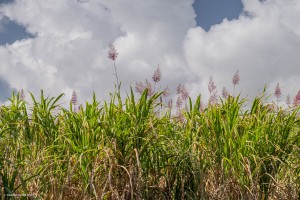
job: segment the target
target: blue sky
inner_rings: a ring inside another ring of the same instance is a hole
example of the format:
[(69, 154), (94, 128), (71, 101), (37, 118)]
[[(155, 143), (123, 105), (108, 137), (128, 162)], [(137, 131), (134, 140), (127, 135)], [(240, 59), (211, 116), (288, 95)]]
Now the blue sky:
[(36, 0), (15, 0), (15, 3), (2, 3), (0, 7), (0, 101), (9, 96), (11, 90), (22, 90), (29, 91), (38, 94), (41, 88), (53, 95), (63, 92), (68, 99), (75, 89), (80, 101), (90, 98), (93, 91), (103, 96), (114, 89), (114, 80), (112, 64), (107, 57), (107, 45), (113, 41), (119, 54), (117, 59), (118, 73), (124, 89), (134, 86), (135, 82), (147, 79), (151, 80), (152, 74), (159, 64), (162, 74), (162, 81), (156, 88), (170, 87), (171, 92), (175, 93), (178, 84), (184, 84), (189, 91), (191, 98), (202, 93), (204, 101), (209, 97), (207, 86), (211, 75), (217, 86), (218, 94), (221, 94), (223, 86), (232, 91), (231, 78), (239, 69), (241, 80), (236, 92), (241, 92), (246, 96), (251, 97), (258, 94), (266, 83), (270, 94), (278, 82), (284, 91), (280, 101), (284, 102), (288, 93), (292, 98), (298, 91), (296, 85), (300, 85), (300, 77), (298, 67), (300, 62), (300, 58), (297, 53), (300, 49), (300, 0), (294, 0), (194, 0), (155, 0), (151, 1), (129, 0), (98, 0), (88, 1), (66, 0), (40, 1)]
[(197, 25), (200, 26), (206, 30), (210, 30), (209, 29), (212, 25), (221, 23), (224, 18), (226, 18), (230, 20), (237, 18), (241, 13), (243, 9), (243, 6), (241, 0), (196, 0), (194, 4), (194, 8), (196, 13), (197, 13), (196, 22), (197, 20)]
[(0, 45), (11, 44), (15, 42), (17, 40), (26, 39), (30, 37), (33, 37), (33, 35), (27, 32), (25, 27), (7, 18), (4, 18), (3, 20), (4, 22), (2, 23), (3, 25), (2, 29), (0, 33)]

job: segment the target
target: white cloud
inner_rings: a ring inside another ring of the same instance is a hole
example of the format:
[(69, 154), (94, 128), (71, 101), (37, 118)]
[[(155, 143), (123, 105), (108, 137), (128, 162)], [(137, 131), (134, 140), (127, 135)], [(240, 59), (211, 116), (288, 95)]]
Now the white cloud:
[(177, 82), (181, 77), (186, 65), (183, 59), (182, 44), (188, 29), (195, 26), (195, 14), (192, 7), (193, 0), (170, 0), (163, 3), (159, 0), (149, 2), (133, 0), (123, 1), (88, 1), (83, 3), (73, 0), (55, 0), (51, 1), (23, 0), (16, 0), (16, 3), (1, 7), (1, 12), (13, 20), (26, 26), (28, 31), (37, 35), (36, 38), (18, 41), (11, 45), (0, 48), (1, 65), (0, 72), (13, 88), (19, 89), (23, 88), (37, 93), (41, 88), (51, 93), (66, 92), (69, 97), (73, 89), (77, 91), (79, 98), (83, 100), (91, 96), (93, 89), (101, 96), (107, 96), (108, 92), (113, 90), (114, 81), (113, 70), (113, 64), (107, 57), (107, 43), (114, 41), (119, 54), (117, 61), (118, 72), (124, 88), (128, 91), (129, 84), (147, 77), (151, 77), (158, 64), (160, 64), (164, 80), (170, 84)]
[(261, 2), (257, 0), (244, 0), (244, 12), (237, 20), (229, 21), (225, 20), (220, 24), (213, 26), (208, 33), (199, 27), (190, 29), (187, 35), (184, 46), (186, 58), (190, 70), (201, 80), (197, 86), (201, 90), (207, 90), (206, 85), (211, 74), (214, 78), (221, 93), (222, 85), (232, 89), (231, 82), (231, 78), (235, 74), (236, 70), (240, 70), (241, 80), (238, 90), (241, 90), (243, 94), (252, 97), (257, 94), (263, 88), (265, 83), (269, 86), (271, 93), (279, 81), (281, 84), (284, 96), (288, 94), (294, 95), (300, 89), (299, 85), (300, 81), (299, 67), (300, 61), (299, 53), (300, 47), (300, 36), (299, 31), (300, 23), (299, 19), (300, 15), (300, 1), (294, 0), (285, 1), (281, 0), (272, 0)]
[(116, 62), (119, 77), (122, 81), (124, 90), (128, 91), (129, 85), (146, 78), (151, 79), (152, 74), (159, 63), (162, 71), (162, 86), (169, 85), (175, 94), (176, 84), (185, 83), (192, 96), (200, 92), (208, 96), (207, 84), (211, 74), (214, 78), (220, 94), (223, 85), (229, 89), (231, 85), (231, 79), (237, 69), (241, 73), (241, 85), (236, 89), (253, 97), (266, 83), (273, 89), (279, 81), (284, 93), (293, 95), (297, 92), (300, 81), (298, 66), (300, 59), (298, 55), (300, 48), (300, 0), (269, 0), (262, 2), (255, 0), (244, 0), (244, 13), (238, 19), (230, 21), (225, 19), (221, 24), (215, 25), (208, 33), (196, 26), (195, 15), (192, 5), (193, 0), (154, 0), (150, 1), (130, 0), (125, 1), (121, 0), (92, 0), (81, 3), (75, 0), (55, 0), (49, 1), (27, 0), (16, 0), (16, 3), (2, 6), (0, 12), (15, 21), (26, 26), (27, 30), (37, 37), (16, 42), (11, 45), (0, 47), (0, 76), (7, 81), (12, 88), (19, 90), (23, 88), (38, 94), (40, 89), (45, 89), (47, 93), (56, 94), (64, 91), (69, 99), (74, 88), (77, 92), (80, 101), (90, 98), (93, 90), (101, 97), (105, 97), (113, 90), (114, 76), (113, 64), (107, 57), (107, 43), (114, 41), (119, 54)]

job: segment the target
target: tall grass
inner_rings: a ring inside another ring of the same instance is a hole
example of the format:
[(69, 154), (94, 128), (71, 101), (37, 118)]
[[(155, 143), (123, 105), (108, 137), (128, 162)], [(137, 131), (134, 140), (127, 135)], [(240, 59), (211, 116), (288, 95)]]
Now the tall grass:
[(150, 96), (146, 88), (139, 98), (135, 97), (133, 90), (127, 97), (121, 98), (119, 91), (111, 95), (111, 99), (100, 104), (95, 94), (92, 101), (75, 110), (71, 102), (69, 109), (61, 107), (59, 101), (63, 95), (56, 97), (45, 97), (42, 91), (38, 99), (31, 95), (34, 104), (30, 105), (17, 94), (13, 94), (8, 105), (2, 105), (0, 109), (0, 175), (1, 199), (14, 199), (14, 194), (33, 194), (29, 199), (163, 199), (300, 199), (300, 162), (299, 107), (271, 109), (264, 101), (264, 96), (254, 98), (250, 110), (242, 110), (246, 100), (238, 96), (229, 96), (216, 104), (210, 104), (203, 110), (200, 95), (193, 104), (191, 98), (187, 99), (186, 108), (182, 110), (182, 120), (171, 114), (171, 110), (159, 100), (163, 93), (158, 92)]

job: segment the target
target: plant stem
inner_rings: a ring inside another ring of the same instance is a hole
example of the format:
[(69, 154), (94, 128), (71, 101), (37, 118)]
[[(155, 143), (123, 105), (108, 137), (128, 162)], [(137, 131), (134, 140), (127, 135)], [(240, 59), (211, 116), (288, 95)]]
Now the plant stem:
[(114, 60), (114, 64), (115, 74), (114, 74), (116, 78), (118, 87), (118, 90), (120, 90), (120, 86), (118, 76), (116, 67), (115, 62)]

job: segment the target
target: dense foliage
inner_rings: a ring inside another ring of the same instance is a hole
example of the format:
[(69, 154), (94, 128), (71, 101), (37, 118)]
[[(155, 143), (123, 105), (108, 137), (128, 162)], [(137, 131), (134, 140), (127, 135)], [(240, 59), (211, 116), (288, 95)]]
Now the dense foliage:
[(174, 115), (169, 108), (160, 101), (163, 93), (147, 94), (147, 88), (138, 99), (132, 91), (126, 98), (122, 98), (118, 92), (112, 95), (110, 101), (100, 103), (94, 94), (93, 101), (77, 108), (71, 102), (69, 109), (61, 107), (59, 101), (62, 96), (49, 98), (42, 93), (38, 100), (32, 95), (33, 104), (29, 105), (17, 94), (10, 97), (10, 104), (1, 106), (0, 111), (0, 177), (1, 199), (15, 198), (14, 194), (31, 194), (21, 198), (36, 199), (296, 199), (300, 198), (300, 134), (299, 107), (291, 107), (286, 109), (276, 106), (272, 107), (264, 102), (264, 96), (255, 98), (250, 109), (244, 109), (245, 101), (238, 96), (229, 96), (202, 109), (200, 95), (193, 104), (191, 99), (187, 99), (185, 108), (180, 111), (182, 115)]

